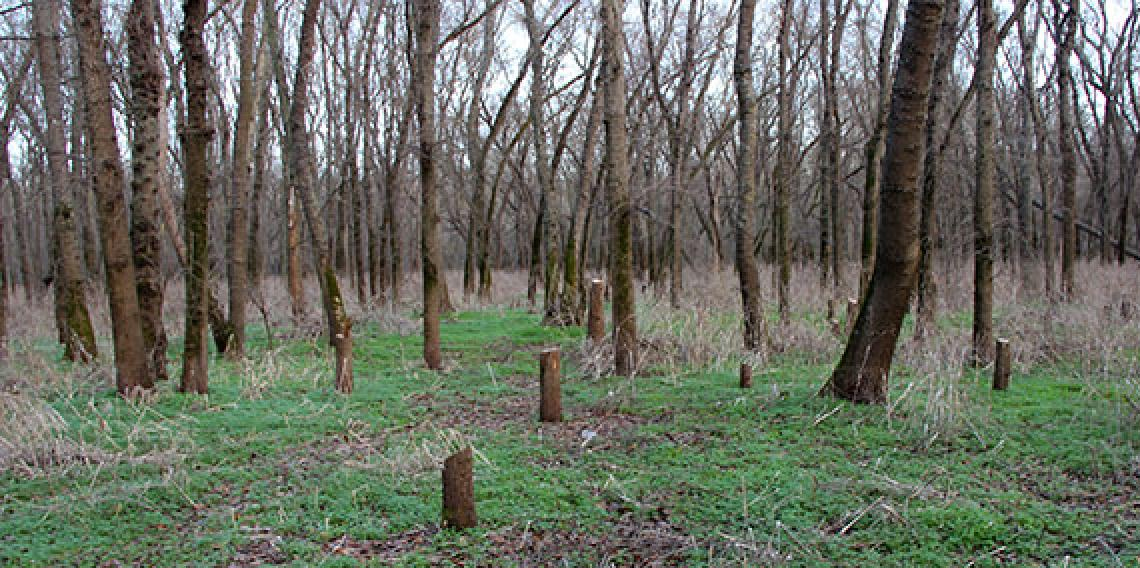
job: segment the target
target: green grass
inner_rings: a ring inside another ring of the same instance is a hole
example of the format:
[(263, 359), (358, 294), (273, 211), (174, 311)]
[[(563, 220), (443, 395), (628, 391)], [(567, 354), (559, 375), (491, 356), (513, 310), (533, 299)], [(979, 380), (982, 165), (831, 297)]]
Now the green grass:
[[(1140, 463), (1136, 432), (1113, 407), (1114, 394), (1055, 368), (1015, 376), (1011, 392), (991, 393), (984, 375), (967, 374), (963, 427), (955, 436), (930, 442), (921, 432), (921, 404), (880, 407), (854, 406), (814, 395), (830, 367), (776, 359), (747, 392), (735, 388), (736, 377), (721, 371), (687, 370), (640, 378), (579, 379), (571, 356), (582, 339), (581, 330), (541, 328), (537, 316), (516, 310), (460, 314), (443, 325), (448, 371), (429, 372), (419, 363), (420, 337), (380, 333), (365, 326), (356, 330), (356, 391), (348, 398), (332, 392), (328, 353), (320, 343), (293, 341), (267, 355), (263, 335), (253, 334), (252, 359), (275, 376), (259, 398), (248, 399), (249, 376), (235, 363), (214, 359), (209, 398), (178, 396), (168, 384), (151, 406), (133, 406), (103, 388), (90, 400), (57, 396), (49, 401), (86, 443), (135, 459), (46, 469), (35, 475), (0, 473), (0, 564), (18, 566), (100, 565), (215, 566), (272, 560), (294, 565), (562, 565), (695, 565), (996, 566), (1000, 565), (1137, 566), (1140, 558)], [(480, 528), (464, 533), (437, 530), (440, 513), (439, 474), (427, 457), (447, 450), (439, 434), (450, 427), (463, 433), (479, 452), (475, 477)], [(557, 344), (564, 348), (564, 424), (537, 423), (537, 350)], [(907, 378), (896, 377), (896, 398)]]

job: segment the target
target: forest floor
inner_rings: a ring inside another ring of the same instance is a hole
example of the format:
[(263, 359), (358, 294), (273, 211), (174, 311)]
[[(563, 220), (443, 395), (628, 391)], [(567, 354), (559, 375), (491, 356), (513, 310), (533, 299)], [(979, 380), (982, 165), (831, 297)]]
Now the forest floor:
[[(856, 406), (818, 395), (843, 339), (832, 335), (821, 308), (802, 304), (791, 327), (772, 327), (778, 349), (749, 359), (757, 368), (754, 389), (738, 389), (735, 316), (648, 302), (642, 309), (644, 365), (635, 379), (606, 376), (604, 347), (588, 346), (581, 329), (542, 327), (539, 314), (505, 306), (456, 313), (442, 327), (448, 370), (427, 372), (420, 361), (421, 340), (413, 312), (364, 320), (355, 328), (356, 391), (348, 397), (333, 392), (329, 352), (321, 339), (279, 326), (271, 349), (263, 327), (250, 325), (250, 357), (243, 363), (213, 358), (208, 398), (179, 395), (172, 379), (144, 404), (116, 397), (106, 363), (93, 368), (63, 365), (50, 336), (28, 341), (1, 374), (4, 420), (0, 425), (0, 565), (9, 566), (668, 566), (1140, 566), (1140, 343), (1140, 320), (1089, 310), (1098, 353), (1063, 323), (1043, 323), (1067, 350), (1032, 356), (1023, 335), (1010, 391), (991, 391), (989, 370), (964, 370), (954, 353), (969, 325), (969, 312), (947, 312), (941, 322), (948, 347), (903, 346), (887, 406)], [(440, 529), (440, 462), (466, 443), (475, 448), (475, 492), (480, 526), (464, 533)], [(553, 345), (563, 349), (564, 423), (537, 422), (537, 352)]]

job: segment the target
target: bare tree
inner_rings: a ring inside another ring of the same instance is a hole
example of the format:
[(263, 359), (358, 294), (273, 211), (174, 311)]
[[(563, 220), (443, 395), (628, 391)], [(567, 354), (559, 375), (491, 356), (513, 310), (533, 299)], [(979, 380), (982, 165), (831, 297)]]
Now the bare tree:
[(994, 211), (996, 164), (995, 120), (996, 104), (994, 90), (994, 71), (997, 47), (997, 29), (992, 0), (977, 0), (978, 50), (976, 69), (976, 124), (974, 220), (974, 267), (973, 344), (971, 361), (974, 366), (986, 366), (994, 357), (993, 314)]
[(442, 370), (442, 353), (440, 345), (440, 313), (442, 309), (443, 293), (441, 281), (444, 277), (439, 237), (439, 224), (436, 161), (437, 144), (435, 128), (435, 97), (434, 82), (441, 10), (439, 0), (426, 0), (413, 5), (415, 40), (415, 54), (413, 70), (413, 88), (416, 116), (419, 128), (421, 201), (421, 244), (424, 309), (424, 337), (423, 356), (428, 369)]
[[(1072, 73), (1070, 59), (1074, 49), (1076, 29), (1079, 22), (1079, 0), (1054, 0), (1054, 8), (1057, 13), (1057, 26), (1056, 72), (1058, 77), (1058, 145), (1061, 162), (1060, 173), (1062, 200), (1062, 239), (1061, 284), (1062, 293), (1067, 301), (1073, 298), (1075, 282), (1076, 234), (1076, 188), (1077, 166), (1073, 135)], [(1063, 4), (1067, 7), (1062, 11)]]
[(856, 321), (839, 364), (822, 390), (823, 394), (863, 403), (882, 403), (886, 401), (890, 368), (902, 322), (908, 309), (919, 257), (918, 226), (919, 207), (918, 186), (929, 92), (943, 9), (943, 0), (913, 0), (908, 4), (888, 119), (880, 207), (880, 220), (887, 219), (891, 222), (880, 222), (874, 270)]

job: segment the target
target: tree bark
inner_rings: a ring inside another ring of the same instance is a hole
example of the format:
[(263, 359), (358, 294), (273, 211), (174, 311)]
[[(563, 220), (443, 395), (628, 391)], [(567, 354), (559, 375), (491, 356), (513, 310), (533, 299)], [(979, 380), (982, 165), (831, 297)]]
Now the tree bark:
[(859, 299), (863, 302), (874, 269), (877, 246), (879, 222), (879, 208), (882, 162), (885, 142), (884, 138), (891, 101), (891, 56), (898, 15), (898, 0), (888, 0), (878, 52), (878, 88), (877, 107), (872, 135), (865, 148), (863, 210), (863, 227), (861, 245), (861, 269)]
[[(1059, 36), (1056, 53), (1056, 66), (1058, 78), (1058, 145), (1061, 162), (1060, 173), (1062, 200), (1062, 229), (1061, 292), (1067, 302), (1073, 299), (1075, 280), (1074, 275), (1077, 245), (1076, 224), (1076, 186), (1077, 166), (1073, 135), (1074, 112), (1072, 98), (1072, 75), (1070, 60), (1074, 47), (1076, 29), (1079, 24), (1079, 0), (1067, 0), (1064, 14), (1058, 14), (1057, 32)], [(1062, 3), (1058, 2), (1058, 12)]]
[(839, 364), (820, 393), (862, 403), (882, 403), (887, 400), (888, 378), (898, 336), (914, 286), (919, 254), (918, 227), (919, 204), (917, 183), (923, 150), (928, 99), (943, 7), (943, 0), (913, 0), (908, 4), (888, 120), (880, 210), (880, 223), (874, 270), (856, 321)]
[(46, 121), (46, 146), (51, 193), (56, 203), (53, 219), (57, 271), (55, 277), (57, 309), (60, 327), (59, 334), (65, 349), (65, 358), (74, 361), (90, 361), (98, 355), (92, 323), (87, 309), (84, 270), (74, 217), (75, 210), (69, 189), (66, 160), (66, 142), (61, 88), (60, 31), (60, 4), (55, 0), (44, 0), (33, 5), (33, 17), (36, 29), (35, 43)]
[(210, 70), (204, 37), (204, 28), (207, 15), (207, 0), (183, 0), (184, 27), (180, 35), (183, 53), (183, 68), (186, 92), (186, 119), (182, 134), (183, 170), (185, 194), (184, 221), (188, 265), (185, 277), (186, 285), (186, 315), (182, 372), (180, 392), (204, 394), (208, 393), (208, 346), (207, 342), (209, 257), (209, 190), (211, 165), (208, 151), (214, 132), (207, 115)]
[(335, 365), (335, 386), (338, 393), (349, 394), (353, 391), (352, 323), (347, 314), (333, 260), (329, 253), (327, 229), (314, 195), (316, 179), (311, 137), (306, 123), (309, 95), (309, 85), (315, 52), (315, 32), (321, 1), (317, 0), (306, 0), (302, 18), (296, 71), (293, 85), (292, 100), (288, 120), (288, 155), (294, 171), (290, 178), (295, 194), (301, 199), (303, 212), (309, 228), (329, 334), (329, 343), (334, 347)]
[(421, 194), (421, 245), (424, 311), (424, 336), (423, 355), (427, 368), (439, 371), (443, 366), (440, 342), (440, 314), (443, 302), (443, 277), (442, 254), (439, 241), (439, 223), (436, 160), (437, 143), (435, 128), (435, 99), (434, 82), (441, 9), (439, 0), (427, 0), (415, 3), (412, 9), (415, 20), (415, 55), (413, 71), (413, 92), (416, 116), (419, 127)]
[(738, 103), (739, 142), (737, 146), (737, 209), (735, 213), (736, 266), (739, 279), (742, 302), (744, 333), (744, 348), (754, 351), (769, 341), (763, 311), (758, 270), (753, 250), (756, 235), (755, 222), (757, 192), (756, 187), (756, 159), (758, 142), (757, 119), (757, 103), (754, 88), (751, 56), (755, 5), (755, 0), (741, 0), (733, 73)]
[(605, 132), (606, 194), (609, 206), (610, 246), (611, 261), (612, 305), (614, 336), (615, 371), (618, 376), (630, 376), (637, 367), (637, 333), (632, 258), (632, 209), (627, 185), (630, 173), (626, 109), (626, 83), (623, 57), (624, 47), (621, 0), (602, 0), (603, 53), (605, 104)]
[(238, 106), (233, 141), (233, 181), (230, 206), (229, 251), (228, 275), (229, 279), (229, 313), (228, 324), (233, 334), (227, 345), (227, 356), (237, 359), (244, 358), (246, 313), (249, 295), (249, 271), (248, 267), (250, 190), (251, 180), (253, 143), (261, 85), (257, 81), (256, 41), (258, 0), (244, 0), (238, 52), (239, 56), (239, 83)]
[(994, 90), (994, 69), (996, 61), (997, 39), (996, 21), (992, 0), (978, 0), (978, 52), (976, 73), (975, 180), (974, 213), (974, 280), (972, 365), (976, 367), (987, 366), (994, 358), (993, 316), (994, 210), (996, 166), (995, 118), (996, 106)]
[(79, 44), (80, 76), (84, 96), (87, 139), (94, 158), (92, 171), (99, 212), (100, 234), (102, 239), (107, 287), (109, 295), (115, 356), (117, 390), (122, 396), (133, 397), (154, 387), (153, 377), (149, 372), (143, 339), (125, 198), (123, 194), (123, 173), (113, 115), (110, 68), (106, 60), (100, 1), (96, 0), (72, 0), (72, 9)]
[(790, 232), (790, 191), (794, 179), (793, 132), (792, 104), (794, 95), (788, 68), (791, 63), (791, 53), (790, 40), (792, 21), (793, 0), (781, 0), (781, 11), (778, 35), (778, 72), (779, 90), (777, 99), (778, 141), (776, 170), (774, 174), (775, 193), (774, 216), (775, 242), (775, 253), (777, 264), (777, 297), (778, 311), (781, 323), (788, 323), (790, 316), (790, 304), (789, 291), (791, 267)]

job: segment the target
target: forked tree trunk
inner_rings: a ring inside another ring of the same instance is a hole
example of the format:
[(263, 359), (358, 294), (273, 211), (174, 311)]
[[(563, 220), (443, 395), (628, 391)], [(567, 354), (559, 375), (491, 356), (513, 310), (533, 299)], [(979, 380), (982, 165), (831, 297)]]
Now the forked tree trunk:
[(873, 133), (865, 148), (863, 210), (863, 225), (861, 245), (861, 267), (859, 301), (863, 302), (874, 267), (878, 240), (880, 187), (883, 183), (881, 178), (882, 162), (885, 141), (884, 136), (887, 127), (888, 113), (891, 102), (891, 56), (895, 31), (897, 26), (898, 0), (888, 0), (879, 47), (877, 71), (878, 95)]
[(162, 319), (163, 303), (163, 282), (161, 270), (161, 242), (158, 199), (159, 188), (166, 176), (164, 133), (166, 127), (164, 73), (156, 35), (155, 3), (149, 0), (134, 0), (127, 18), (128, 34), (128, 50), (131, 65), (132, 107), (135, 129), (132, 144), (132, 239), (137, 280), (137, 286), (145, 346), (148, 352), (152, 372), (158, 380), (167, 379), (167, 338)]
[(208, 57), (203, 36), (207, 10), (207, 0), (183, 0), (184, 25), (181, 36), (187, 105), (186, 119), (182, 137), (185, 202), (184, 210), (186, 247), (188, 254), (188, 264), (186, 274), (186, 311), (182, 375), (179, 391), (205, 395), (208, 391), (208, 355), (207, 332), (208, 310), (209, 242), (208, 219), (209, 205), (210, 163), (208, 152), (214, 132), (207, 115), (210, 75)]
[(53, 219), (57, 272), (55, 282), (59, 331), (67, 359), (74, 361), (89, 361), (98, 355), (94, 332), (87, 308), (84, 281), (84, 270), (74, 217), (75, 212), (68, 185), (66, 158), (66, 144), (61, 86), (60, 33), (60, 4), (54, 0), (45, 0), (34, 4), (35, 44), (46, 119), (46, 146), (52, 195), (56, 203)]
[(976, 73), (976, 124), (974, 220), (974, 281), (972, 366), (986, 366), (992, 361), (994, 352), (993, 317), (994, 207), (996, 167), (995, 119), (996, 105), (993, 83), (997, 44), (996, 20), (992, 0), (978, 0), (978, 53)]
[(626, 104), (626, 85), (623, 56), (624, 52), (621, 0), (602, 0), (601, 12), (603, 35), (603, 70), (605, 98), (606, 168), (606, 195), (609, 203), (612, 304), (614, 335), (615, 373), (621, 376), (630, 376), (637, 367), (637, 333), (632, 258), (632, 209), (627, 185), (629, 174)]
[(918, 226), (919, 217), (918, 180), (923, 149), (928, 98), (943, 7), (943, 0), (913, 0), (908, 4), (888, 122), (879, 217), (891, 221), (880, 225), (874, 270), (856, 321), (839, 364), (820, 393), (862, 403), (884, 403), (887, 398), (889, 373), (903, 319), (908, 309), (919, 257)]
[(80, 77), (85, 103), (85, 121), (88, 142), (94, 158), (92, 171), (99, 212), (99, 219), (114, 341), (117, 390), (121, 395), (131, 397), (153, 388), (155, 382), (149, 372), (143, 339), (125, 198), (123, 194), (123, 173), (113, 115), (110, 68), (106, 60), (100, 1), (96, 0), (72, 0), (72, 9), (78, 39), (80, 60)]
[(310, 136), (306, 123), (309, 84), (315, 49), (315, 31), (321, 0), (306, 0), (302, 17), (296, 73), (293, 85), (292, 102), (288, 119), (288, 155), (294, 171), (290, 179), (303, 205), (303, 211), (310, 230), (330, 342), (334, 349), (335, 361), (335, 383), (337, 391), (346, 394), (353, 390), (352, 323), (347, 314), (334, 266), (329, 251), (327, 230), (314, 196), (315, 176)]
[(415, 111), (419, 127), (421, 194), (421, 244), (424, 309), (424, 333), (423, 355), (427, 368), (435, 370), (442, 370), (442, 353), (440, 343), (440, 313), (443, 307), (443, 279), (442, 254), (439, 241), (439, 221), (436, 164), (435, 100), (434, 83), (441, 9), (439, 0), (426, 0), (413, 5), (415, 56), (413, 70), (413, 95), (415, 99)]
[(227, 356), (239, 359), (244, 356), (246, 311), (249, 294), (249, 272), (248, 268), (250, 191), (253, 156), (253, 141), (261, 86), (257, 80), (257, 66), (255, 44), (257, 25), (256, 21), (258, 0), (243, 0), (241, 34), (239, 41), (239, 84), (238, 105), (233, 144), (233, 182), (230, 207), (229, 250), (228, 276), (229, 280), (229, 313), (228, 324), (233, 334), (227, 345)]
[(935, 202), (942, 176), (942, 156), (938, 151), (935, 141), (944, 113), (943, 102), (956, 50), (959, 15), (959, 0), (945, 0), (938, 50), (934, 65), (932, 82), (928, 99), (925, 132), (925, 156), (922, 183), (919, 236), (920, 244), (920, 258), (917, 278), (918, 284), (916, 303), (915, 339), (920, 340), (933, 332), (935, 326), (937, 287), (934, 274), (935, 243), (937, 239), (937, 213)]
[(736, 267), (739, 278), (742, 302), (744, 333), (744, 347), (749, 350), (758, 349), (769, 341), (763, 311), (758, 270), (753, 250), (753, 244), (755, 240), (755, 214), (757, 194), (755, 174), (758, 139), (757, 124), (757, 103), (753, 85), (753, 76), (751, 56), (755, 5), (755, 0), (742, 0), (740, 10), (733, 72), (738, 104), (739, 142), (737, 148), (737, 191), (738, 205), (735, 213)]

